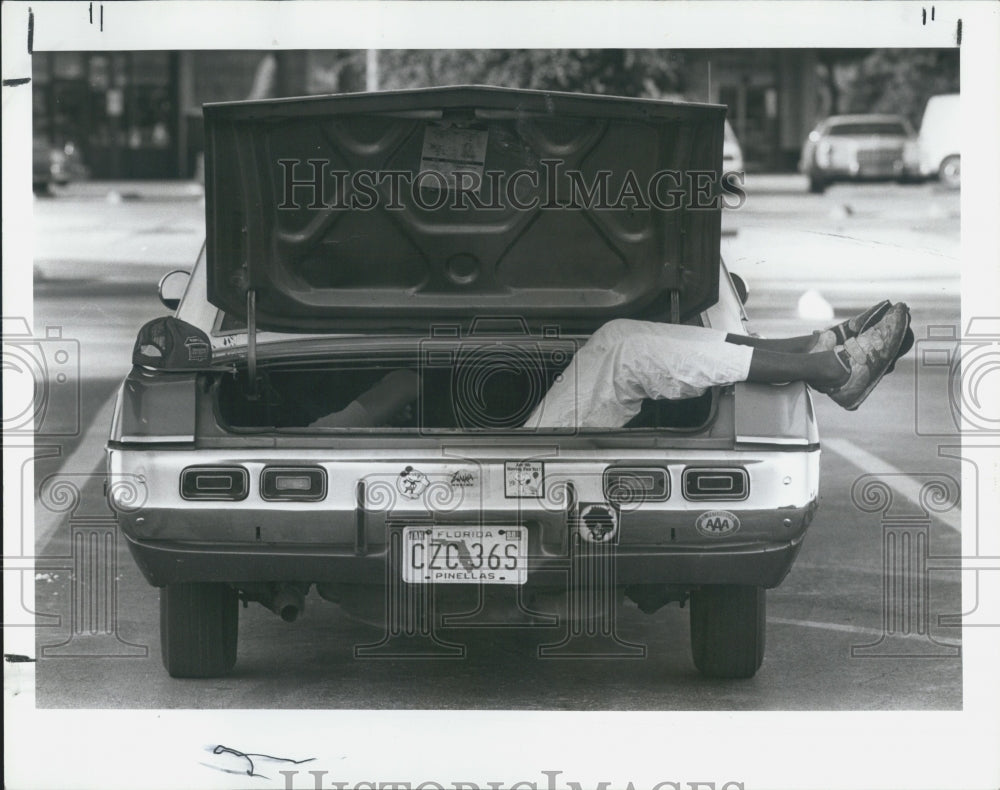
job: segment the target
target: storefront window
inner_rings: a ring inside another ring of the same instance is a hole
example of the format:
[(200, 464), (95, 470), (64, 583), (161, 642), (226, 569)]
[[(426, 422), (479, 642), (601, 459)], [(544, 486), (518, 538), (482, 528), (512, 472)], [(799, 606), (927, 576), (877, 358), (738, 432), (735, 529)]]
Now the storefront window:
[(110, 62), (107, 57), (95, 55), (90, 57), (89, 66), (89, 81), (91, 89), (99, 91), (106, 90), (110, 87)]
[(176, 175), (178, 167), (177, 56), (170, 52), (149, 52), (39, 53), (33, 61), (33, 94), (36, 137), (56, 146), (72, 143), (81, 153), (94, 178), (161, 178)]

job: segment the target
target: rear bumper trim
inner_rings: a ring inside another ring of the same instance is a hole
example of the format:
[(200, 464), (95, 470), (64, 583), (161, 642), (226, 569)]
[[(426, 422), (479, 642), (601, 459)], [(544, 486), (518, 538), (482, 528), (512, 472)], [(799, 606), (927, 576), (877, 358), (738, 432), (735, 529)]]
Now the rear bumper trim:
[[(214, 544), (165, 541), (137, 541), (126, 537), (130, 551), (148, 582), (156, 587), (178, 582), (253, 582), (276, 581), (331, 582), (351, 584), (385, 585), (389, 563), (384, 544), (369, 548), (369, 554), (357, 556), (354, 546), (283, 546), (244, 544)], [(674, 584), (696, 586), (707, 584), (737, 584), (775, 587), (785, 578), (801, 546), (802, 538), (786, 542), (700, 549), (670, 550), (656, 546), (622, 548), (615, 553), (615, 584)], [(572, 575), (570, 557), (532, 556), (529, 560), (528, 584), (566, 588)]]

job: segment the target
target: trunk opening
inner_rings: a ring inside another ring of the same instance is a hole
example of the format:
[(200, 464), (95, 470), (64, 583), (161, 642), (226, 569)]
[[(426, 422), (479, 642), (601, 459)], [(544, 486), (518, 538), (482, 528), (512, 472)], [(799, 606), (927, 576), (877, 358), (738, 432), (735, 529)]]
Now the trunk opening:
[[(408, 433), (443, 431), (502, 432), (520, 429), (558, 375), (564, 371), (573, 355), (560, 349), (527, 348), (501, 344), (483, 344), (470, 347), (424, 350), (419, 357), (413, 355), (330, 361), (313, 361), (259, 366), (260, 387), (257, 399), (251, 398), (246, 368), (221, 377), (216, 388), (217, 412), (221, 426), (231, 431), (272, 429), (346, 430), (356, 432), (393, 430)], [(710, 390), (699, 397), (681, 400), (645, 400), (639, 413), (624, 428), (696, 432), (711, 422), (715, 412), (715, 393)]]

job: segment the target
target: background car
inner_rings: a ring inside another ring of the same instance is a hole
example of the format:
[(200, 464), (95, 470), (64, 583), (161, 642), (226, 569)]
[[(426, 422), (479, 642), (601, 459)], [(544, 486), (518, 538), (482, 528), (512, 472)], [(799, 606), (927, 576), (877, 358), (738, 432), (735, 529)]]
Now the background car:
[(881, 115), (868, 114), (832, 116), (821, 122), (810, 133), (803, 147), (798, 170), (809, 177), (810, 192), (821, 193), (830, 184), (838, 180), (882, 180), (895, 179), (901, 182), (917, 178), (919, 174), (915, 133), (907, 120), (900, 115)]
[(937, 177), (944, 186), (951, 188), (958, 188), (960, 184), (960, 129), (959, 94), (942, 94), (929, 98), (922, 120), (918, 140), (919, 161), (921, 174), (926, 177)]
[(90, 175), (76, 144), (70, 141), (61, 146), (55, 146), (45, 140), (35, 139), (33, 143), (33, 191), (37, 194), (46, 194), (50, 192), (53, 185), (64, 186), (74, 180), (84, 180)]

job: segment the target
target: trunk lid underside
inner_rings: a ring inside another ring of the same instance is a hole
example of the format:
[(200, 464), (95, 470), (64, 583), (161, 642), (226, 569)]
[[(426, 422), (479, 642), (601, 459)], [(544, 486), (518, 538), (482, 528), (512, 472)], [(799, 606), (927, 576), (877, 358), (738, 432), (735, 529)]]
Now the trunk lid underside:
[(720, 208), (692, 209), (693, 172), (716, 184), (722, 161), (724, 107), (490, 88), (457, 88), (211, 105), (205, 106), (208, 295), (211, 302), (239, 320), (247, 320), (247, 291), (254, 290), (257, 329), (300, 332), (413, 329), (435, 321), (472, 322), (477, 316), (517, 315), (533, 328), (555, 325), (586, 332), (615, 317), (681, 321), (714, 303), (718, 297)]

